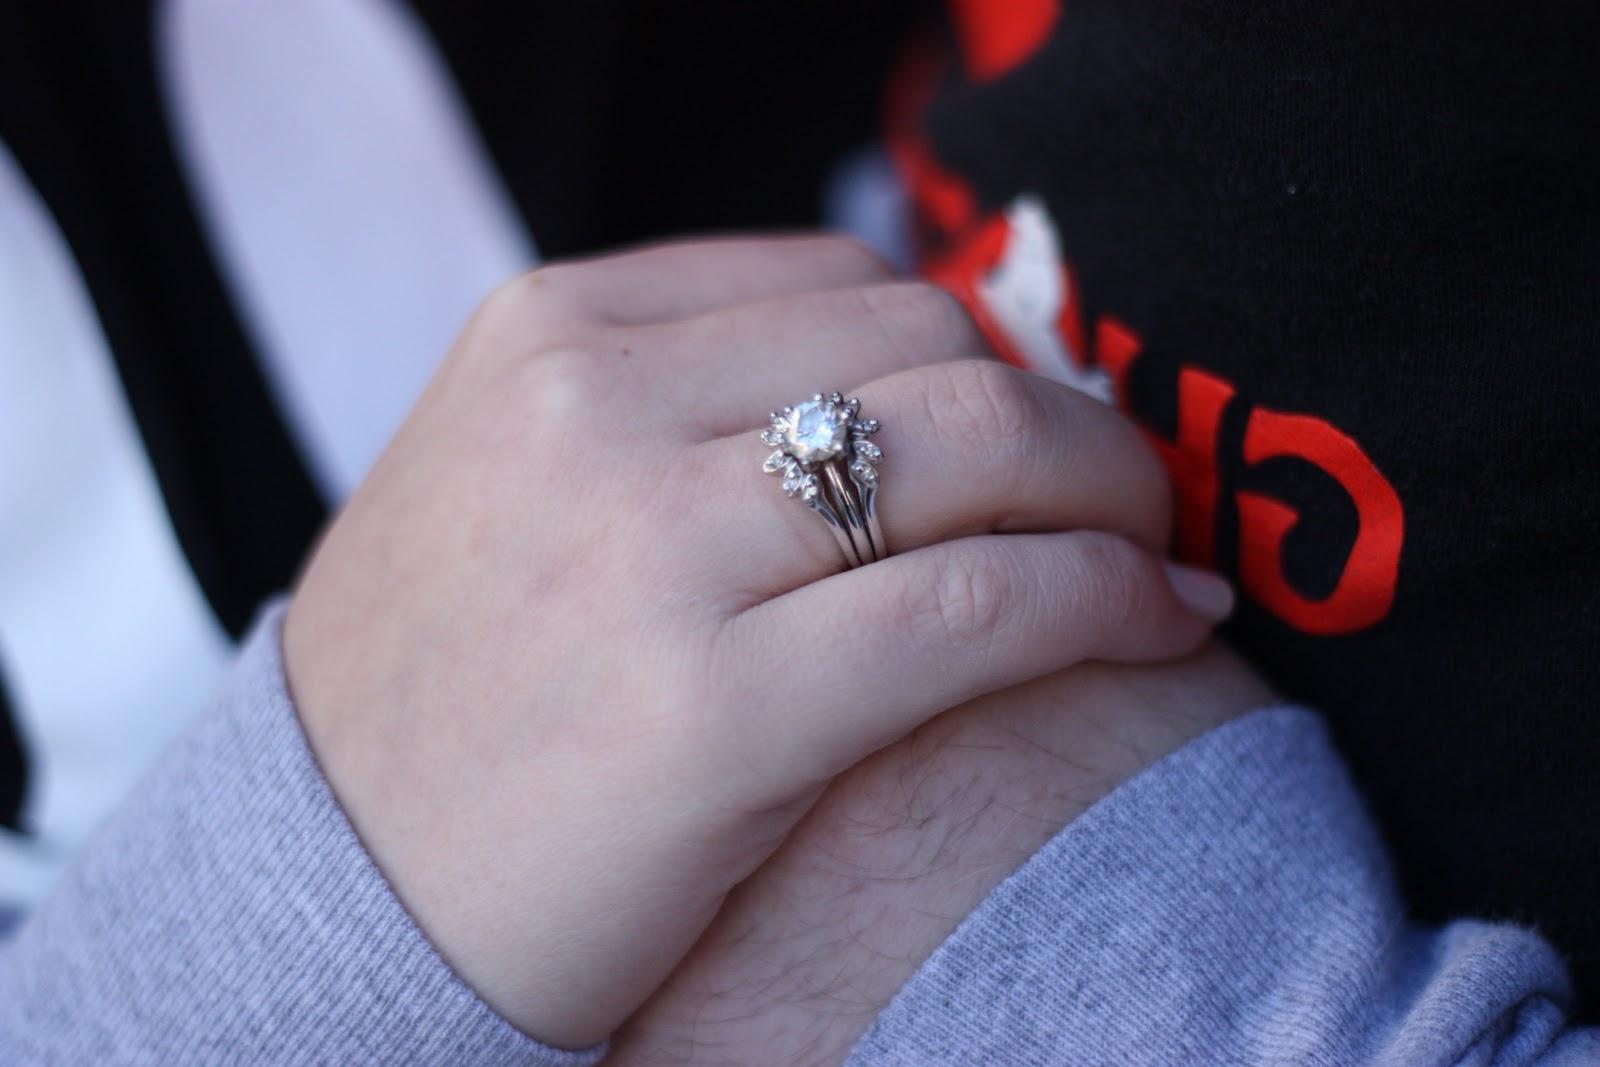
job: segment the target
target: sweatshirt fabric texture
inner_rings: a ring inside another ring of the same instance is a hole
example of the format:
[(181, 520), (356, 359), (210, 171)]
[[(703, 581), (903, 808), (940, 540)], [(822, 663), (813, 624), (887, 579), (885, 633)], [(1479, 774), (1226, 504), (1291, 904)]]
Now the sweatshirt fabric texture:
[[(1559, 958), (1533, 931), (1465, 919), (1433, 930), (1407, 924), (1382, 848), (1317, 717), (1287, 706), (1254, 713), (1211, 733), (1134, 777), (1076, 820), (993, 893), (918, 971), (850, 1054), (849, 1065), (1172, 1064), (1575, 1064), (1600, 1062), (1600, 1033), (1568, 1028), (1569, 983)], [(75, 860), (56, 892), (8, 932), (0, 954), (0, 1062), (11, 1064), (597, 1064), (606, 1049), (553, 1050), (510, 1027), (451, 972), (404, 910), (337, 805), (305, 741), (284, 678), (279, 647), (281, 607), (264, 614), (218, 701)]]

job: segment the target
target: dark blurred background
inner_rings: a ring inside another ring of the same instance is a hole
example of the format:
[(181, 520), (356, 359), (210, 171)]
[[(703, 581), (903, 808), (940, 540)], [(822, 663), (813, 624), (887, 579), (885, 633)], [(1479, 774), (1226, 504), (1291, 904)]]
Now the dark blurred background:
[(436, 38), (546, 256), (560, 256), (665, 235), (716, 229), (816, 224), (823, 182), (844, 153), (879, 135), (886, 74), (916, 26), (940, 7), (927, 0), (765, 2), (600, 0), (596, 2), (476, 5), (440, 0), (416, 0), (415, 6)]

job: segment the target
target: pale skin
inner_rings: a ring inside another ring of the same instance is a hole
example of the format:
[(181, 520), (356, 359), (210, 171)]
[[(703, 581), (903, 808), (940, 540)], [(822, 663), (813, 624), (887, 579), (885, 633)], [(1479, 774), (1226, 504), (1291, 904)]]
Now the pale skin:
[[(1263, 696), (1258, 684), (1214, 649), (1193, 657), (1232, 602), (1221, 579), (1164, 565), (1169, 493), (1158, 463), (1120, 415), (1068, 389), (993, 362), (960, 308), (932, 287), (890, 280), (875, 259), (844, 240), (803, 238), (700, 242), (538, 271), (502, 287), (475, 316), (396, 439), (325, 538), (293, 598), (283, 635), (290, 683), (311, 744), (352, 823), (420, 926), (465, 981), (517, 1027), (556, 1046), (585, 1047), (637, 1016), (618, 1040), (619, 1057), (644, 1062), (684, 1034), (678, 1019), (706, 991), (749, 976), (748, 944), (779, 937), (858, 863), (829, 858), (853, 842), (836, 829), (899, 810), (885, 799), (908, 774), (975, 782), (973, 820), (993, 822), (915, 892), (928, 916), (885, 933), (891, 968), (863, 968), (863, 1005), (885, 1000), (961, 915), (1082, 806), (1151, 760)], [(847, 573), (822, 523), (760, 473), (764, 412), (832, 387), (850, 391), (883, 426), (881, 511), (893, 557)], [(911, 826), (870, 847), (866, 870), (919, 852), (937, 825), (911, 811)], [(893, 903), (879, 884), (834, 913), (855, 924)], [(833, 1028), (816, 1062), (838, 1062), (871, 1015)], [(777, 1039), (757, 1025), (721, 1032), (760, 1059)], [(1192, 684), (1224, 695), (1203, 701), (1173, 698)], [(1151, 673), (1104, 664), (1160, 664)]]

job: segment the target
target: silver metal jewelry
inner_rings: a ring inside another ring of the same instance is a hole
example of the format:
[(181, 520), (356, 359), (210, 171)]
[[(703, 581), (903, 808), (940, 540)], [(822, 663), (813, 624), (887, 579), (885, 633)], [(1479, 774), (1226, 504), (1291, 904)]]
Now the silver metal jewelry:
[(861, 566), (889, 555), (877, 511), (878, 465), (884, 452), (868, 438), (879, 430), (878, 420), (859, 418), (860, 400), (835, 393), (814, 395), (811, 399), (771, 413), (769, 427), (760, 434), (764, 444), (777, 449), (767, 456), (763, 470), (770, 474), (782, 474), (785, 494), (799, 499), (825, 519), (849, 567)]

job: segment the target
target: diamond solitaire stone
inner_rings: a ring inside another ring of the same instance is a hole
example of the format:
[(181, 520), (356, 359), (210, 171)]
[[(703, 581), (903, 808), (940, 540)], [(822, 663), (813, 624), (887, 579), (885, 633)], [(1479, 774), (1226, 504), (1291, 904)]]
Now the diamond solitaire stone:
[(850, 416), (848, 410), (828, 400), (813, 399), (795, 406), (784, 432), (790, 453), (797, 459), (807, 463), (821, 462), (835, 458), (845, 451), (849, 437)]

